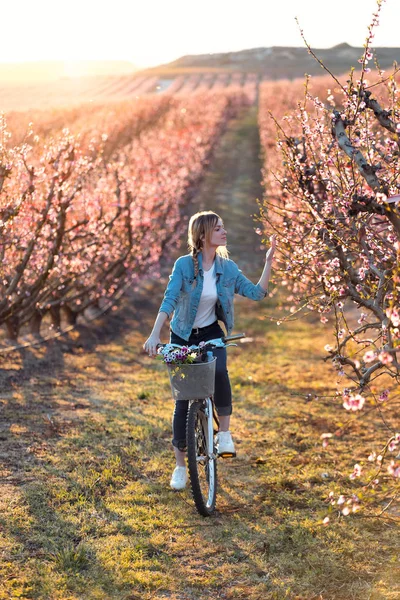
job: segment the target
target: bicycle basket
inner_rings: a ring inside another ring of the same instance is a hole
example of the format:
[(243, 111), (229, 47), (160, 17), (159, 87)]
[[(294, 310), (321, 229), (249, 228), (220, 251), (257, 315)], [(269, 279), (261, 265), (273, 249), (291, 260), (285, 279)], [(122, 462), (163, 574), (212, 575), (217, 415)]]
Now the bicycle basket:
[(176, 365), (170, 364), (167, 365), (170, 379), (172, 394), (175, 400), (185, 400), (205, 398), (214, 394), (216, 358), (215, 357), (210, 361), (197, 363)]

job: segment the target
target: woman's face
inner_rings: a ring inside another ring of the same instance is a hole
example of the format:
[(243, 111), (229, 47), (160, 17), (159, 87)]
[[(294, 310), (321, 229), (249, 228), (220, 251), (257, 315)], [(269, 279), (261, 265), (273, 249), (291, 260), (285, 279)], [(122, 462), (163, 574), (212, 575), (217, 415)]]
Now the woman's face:
[(209, 246), (211, 247), (226, 246), (227, 242), (227, 235), (226, 230), (223, 225), (223, 223), (220, 218), (212, 231), (209, 242)]

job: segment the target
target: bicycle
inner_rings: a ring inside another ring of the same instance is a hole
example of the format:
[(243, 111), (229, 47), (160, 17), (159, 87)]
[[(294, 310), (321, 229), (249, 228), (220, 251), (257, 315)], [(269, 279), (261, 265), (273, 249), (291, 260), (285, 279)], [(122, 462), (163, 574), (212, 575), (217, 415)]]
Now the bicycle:
[[(210, 340), (199, 346), (192, 345), (188, 349), (198, 355), (198, 360), (190, 364), (176, 364), (168, 365), (171, 387), (175, 401), (188, 400), (189, 404), (186, 426), (187, 455), (190, 484), (195, 505), (198, 512), (205, 517), (212, 515), (215, 509), (217, 492), (217, 455), (214, 437), (218, 430), (219, 424), (215, 409), (213, 398), (214, 394), (216, 357), (208, 355), (212, 349), (238, 345), (229, 342), (246, 337), (243, 333)], [(179, 349), (184, 347), (176, 344), (161, 344), (157, 347), (162, 349), (167, 346)], [(217, 428), (214, 430), (213, 419)]]

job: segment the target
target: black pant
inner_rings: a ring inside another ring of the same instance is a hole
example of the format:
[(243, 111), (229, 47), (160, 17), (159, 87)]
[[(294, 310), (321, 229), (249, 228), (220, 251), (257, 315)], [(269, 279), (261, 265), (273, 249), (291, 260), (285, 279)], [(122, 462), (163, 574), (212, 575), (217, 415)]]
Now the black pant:
[[(232, 412), (232, 398), (230, 382), (227, 367), (227, 356), (225, 348), (216, 348), (212, 350), (213, 354), (217, 359), (216, 366), (214, 402), (218, 416), (230, 416)], [(173, 437), (172, 444), (181, 450), (184, 450), (186, 446), (186, 423), (188, 408), (188, 401), (183, 400), (175, 401), (175, 406), (172, 425), (173, 431)], [(170, 342), (181, 345), (198, 345), (201, 341), (205, 342), (225, 335), (222, 329), (216, 320), (216, 322), (198, 333), (191, 333), (188, 342), (171, 331)]]

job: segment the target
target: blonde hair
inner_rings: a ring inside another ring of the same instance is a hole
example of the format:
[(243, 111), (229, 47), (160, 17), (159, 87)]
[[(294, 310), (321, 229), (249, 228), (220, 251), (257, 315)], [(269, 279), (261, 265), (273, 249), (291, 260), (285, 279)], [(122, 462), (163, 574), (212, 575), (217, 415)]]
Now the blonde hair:
[[(190, 218), (188, 229), (188, 245), (189, 251), (193, 258), (195, 269), (195, 278), (197, 277), (198, 271), (198, 255), (201, 251), (203, 247), (203, 238), (208, 242), (210, 241), (212, 233), (219, 220), (221, 217), (213, 211), (199, 211)], [(225, 246), (221, 246), (217, 248), (216, 253), (223, 258), (228, 258), (228, 252)]]

